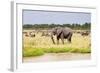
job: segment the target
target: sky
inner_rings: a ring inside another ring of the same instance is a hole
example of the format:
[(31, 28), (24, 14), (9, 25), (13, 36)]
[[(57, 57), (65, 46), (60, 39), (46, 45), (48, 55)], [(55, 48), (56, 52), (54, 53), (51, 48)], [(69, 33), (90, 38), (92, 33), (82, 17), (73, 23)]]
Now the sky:
[(50, 24), (54, 23), (55, 24), (64, 24), (68, 23), (73, 24), (74, 23), (83, 24), (87, 22), (89, 22), (90, 24), (91, 20), (91, 14), (89, 13), (84, 13), (80, 12), (82, 13), (78, 12), (61, 12), (47, 11), (42, 11), (28, 10), (23, 10), (23, 24)]

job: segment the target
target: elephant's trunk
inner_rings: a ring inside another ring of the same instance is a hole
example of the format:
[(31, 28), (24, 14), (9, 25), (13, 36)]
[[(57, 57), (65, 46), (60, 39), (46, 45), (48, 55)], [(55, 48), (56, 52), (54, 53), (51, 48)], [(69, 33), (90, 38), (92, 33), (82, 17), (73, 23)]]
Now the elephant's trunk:
[(51, 33), (51, 38), (54, 45), (55, 43), (53, 36), (53, 33)]

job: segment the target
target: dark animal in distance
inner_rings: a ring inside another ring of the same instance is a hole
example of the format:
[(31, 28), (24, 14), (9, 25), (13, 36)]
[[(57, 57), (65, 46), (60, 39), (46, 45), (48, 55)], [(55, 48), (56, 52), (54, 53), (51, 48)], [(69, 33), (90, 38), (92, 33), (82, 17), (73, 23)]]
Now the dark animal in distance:
[(81, 35), (84, 36), (88, 36), (89, 34), (89, 32), (82, 32)]
[(46, 32), (42, 32), (42, 35), (40, 36), (50, 36), (50, 34)]
[(26, 37), (30, 36), (28, 34), (28, 32), (23, 32), (23, 33)]
[(35, 37), (36, 35), (32, 32), (28, 33), (30, 34), (30, 37)]

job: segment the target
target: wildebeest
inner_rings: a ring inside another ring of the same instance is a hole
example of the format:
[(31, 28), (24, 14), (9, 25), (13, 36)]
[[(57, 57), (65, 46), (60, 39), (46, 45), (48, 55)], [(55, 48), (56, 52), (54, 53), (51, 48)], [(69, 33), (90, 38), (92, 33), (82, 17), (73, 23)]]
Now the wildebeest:
[(36, 36), (33, 32), (29, 32), (30, 37), (35, 37)]
[(23, 33), (26, 37), (30, 36), (28, 34), (28, 32), (23, 32)]
[(87, 36), (91, 33), (87, 31), (83, 32), (81, 32), (81, 35), (83, 36)]
[(45, 36), (45, 33), (43, 31), (41, 36)]
[(42, 32), (42, 35), (40, 36), (49, 36), (51, 35), (47, 32)]

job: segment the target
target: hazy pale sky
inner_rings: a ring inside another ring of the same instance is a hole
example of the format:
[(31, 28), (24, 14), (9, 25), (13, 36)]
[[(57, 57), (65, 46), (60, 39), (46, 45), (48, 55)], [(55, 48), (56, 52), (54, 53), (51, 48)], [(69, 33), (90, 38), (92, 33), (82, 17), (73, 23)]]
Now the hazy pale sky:
[(90, 13), (86, 13), (74, 12), (60, 12), (46, 11), (41, 11), (27, 10), (23, 10), (23, 24), (53, 24), (51, 23), (59, 24), (72, 23), (70, 24), (74, 23), (83, 24), (86, 22), (91, 22), (91, 14)]

